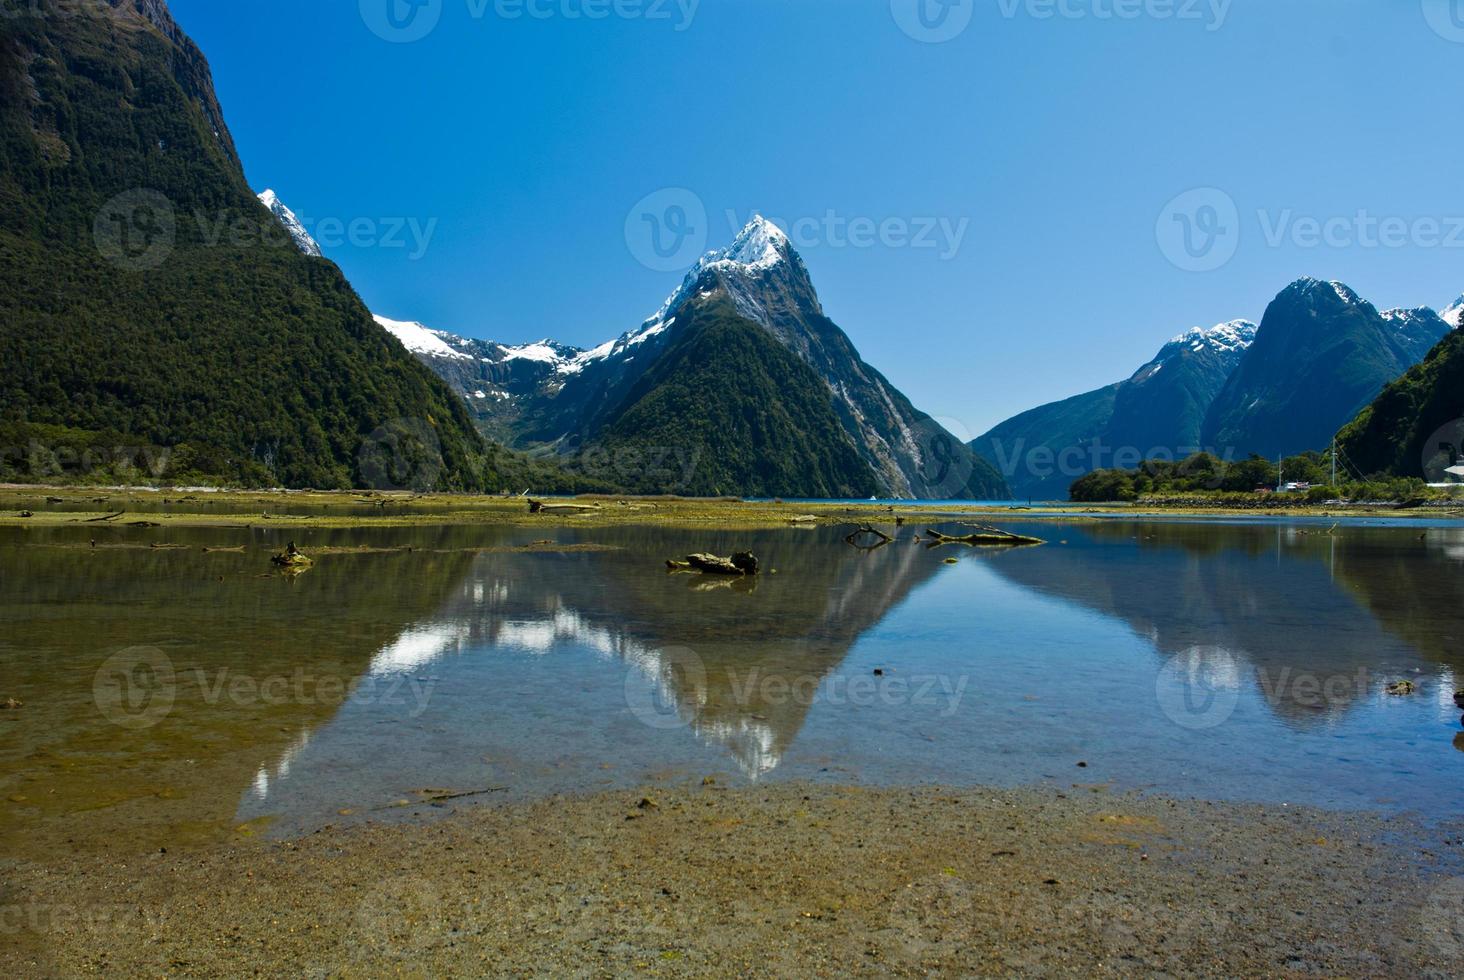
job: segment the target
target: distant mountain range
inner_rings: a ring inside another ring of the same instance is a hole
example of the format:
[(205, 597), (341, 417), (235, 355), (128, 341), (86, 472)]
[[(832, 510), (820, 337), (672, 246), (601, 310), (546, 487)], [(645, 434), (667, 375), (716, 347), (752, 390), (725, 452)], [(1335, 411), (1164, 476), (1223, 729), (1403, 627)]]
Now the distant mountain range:
[[(590, 351), (545, 340), (519, 346), (472, 340), (370, 313), (297, 216), (272, 190), (250, 192), (203, 54), (175, 23), (164, 0), (104, 0), (104, 17), (52, 17), (35, 10), (6, 17), (0, 64), (0, 330), (11, 356), (0, 362), (0, 445), (27, 447), (0, 460), (0, 477), (121, 481), (136, 476), (115, 461), (83, 471), (65, 463), (124, 446), (160, 461), (147, 478), (330, 488), (380, 486), (475, 490), (574, 488), (747, 495), (936, 498), (1060, 497), (1087, 470), (1204, 446), (1239, 455), (1320, 449), (1356, 415), (1343, 440), (1357, 460), (1408, 471), (1416, 453), (1438, 455), (1434, 422), (1459, 416), (1456, 327), (1464, 317), (1464, 296), (1440, 315), (1426, 309), (1379, 312), (1342, 284), (1302, 279), (1276, 297), (1258, 327), (1242, 320), (1181, 334), (1125, 381), (1024, 413), (965, 446), (888, 382), (826, 315), (802, 260), (776, 225), (755, 217), (727, 247), (704, 255), (653, 317)], [(531, 463), (503, 450), (501, 443), (543, 457)]]
[(971, 444), (999, 468), (1019, 498), (1065, 499), (1072, 480), (1095, 468), (1130, 468), (1146, 457), (1181, 458), (1202, 449), (1235, 459), (1257, 453), (1268, 458), (1327, 448), (1335, 433), (1361, 412), (1384, 387), (1423, 359), (1464, 315), (1464, 297), (1441, 315), (1426, 308), (1380, 312), (1344, 284), (1305, 278), (1288, 285), (1268, 307), (1259, 326), (1240, 320), (1177, 337), (1126, 381), (1025, 412), (997, 426)]
[(1379, 311), (1342, 283), (1302, 279), (1285, 288), (1268, 307), (1254, 342), (1211, 405), (1200, 438), (1204, 445), (1274, 458), (1328, 447), (1333, 436), (1371, 402), (1384, 387), (1418, 362), (1451, 328), (1431, 309)]
[[(518, 347), (471, 339), (380, 316), (376, 320), (459, 391), (487, 433), (517, 448), (552, 452), (572, 465), (611, 467), (616, 477), (637, 490), (758, 493), (771, 495), (1005, 499), (1010, 492), (996, 470), (923, 412), (862, 359), (846, 335), (826, 317), (802, 259), (776, 225), (756, 216), (729, 246), (704, 255), (657, 312), (635, 329), (588, 351), (546, 340)], [(632, 461), (652, 452), (699, 461), (692, 475), (641, 472)], [(749, 387), (762, 392), (757, 400), (748, 400)]]
[(1066, 499), (1071, 482), (1093, 469), (1134, 466), (1154, 454), (1186, 455), (1201, 446), (1201, 432), (1208, 408), (1257, 336), (1255, 324), (1238, 319), (1207, 329), (1195, 328), (1173, 338), (1127, 380), (1025, 412), (997, 426), (971, 443), (974, 449), (997, 465), (1018, 498)]

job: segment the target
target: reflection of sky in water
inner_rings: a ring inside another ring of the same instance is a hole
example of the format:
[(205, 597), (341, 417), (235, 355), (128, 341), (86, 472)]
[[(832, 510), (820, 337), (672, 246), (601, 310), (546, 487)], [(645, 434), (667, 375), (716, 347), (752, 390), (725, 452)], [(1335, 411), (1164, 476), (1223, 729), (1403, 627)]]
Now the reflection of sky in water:
[[(658, 544), (563, 566), (539, 556), (480, 556), (436, 617), (408, 627), (372, 657), (368, 675), (403, 680), (399, 698), (376, 682), (260, 772), (239, 816), (282, 813), (285, 827), (326, 819), (340, 807), (371, 808), (428, 786), (468, 791), (494, 785), (517, 797), (583, 791), (662, 780), (801, 778), (893, 784), (1108, 783), (1188, 795), (1438, 812), (1464, 803), (1453, 691), (1457, 666), (1437, 659), (1464, 630), (1458, 587), (1460, 532), (1440, 532), (1424, 546), (1413, 532), (1354, 532), (1328, 541), (1284, 528), (1118, 525), (1061, 529), (1068, 544), (1011, 553), (963, 553), (960, 566), (902, 541), (872, 558), (799, 534), (799, 547), (849, 574), (836, 580), (765, 579), (752, 594), (694, 592), (685, 580), (652, 571), (668, 548)], [(813, 703), (768, 694), (775, 682), (807, 681)], [(1420, 683), (1416, 698), (1388, 697), (1381, 687), (1399, 677)], [(660, 725), (638, 719), (634, 691), (650, 691)], [(1166, 701), (1165, 676), (1204, 701)], [(704, 675), (689, 678), (679, 653), (693, 649)], [(1333, 682), (1324, 698), (1311, 697), (1306, 678)], [(870, 698), (849, 695), (883, 670)]]

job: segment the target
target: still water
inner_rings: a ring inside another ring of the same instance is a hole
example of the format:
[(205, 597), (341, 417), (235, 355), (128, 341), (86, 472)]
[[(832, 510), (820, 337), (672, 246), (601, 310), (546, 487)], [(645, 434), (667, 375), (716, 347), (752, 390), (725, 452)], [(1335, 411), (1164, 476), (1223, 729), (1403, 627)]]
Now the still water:
[[(739, 785), (792, 778), (857, 784), (1050, 785), (1083, 792), (1136, 788), (1178, 795), (1443, 815), (1464, 806), (1464, 738), (1452, 696), (1464, 666), (1464, 529), (1355, 524), (1152, 522), (1114, 519), (1077, 523), (1034, 519), (1010, 529), (1048, 539), (1045, 546), (1006, 551), (922, 547), (909, 526), (894, 544), (868, 552), (848, 547), (839, 528), (698, 532), (660, 528), (532, 529), (462, 527), (299, 531), (295, 536), (317, 565), (294, 577), (273, 572), (267, 556), (284, 543), (274, 530), (109, 528), (93, 547), (85, 528), (0, 530), (0, 699), (21, 699), (23, 708), (0, 711), (0, 858), (113, 846), (174, 846), (430, 813), (456, 805), (659, 783)], [(775, 574), (734, 581), (665, 572), (666, 557), (752, 549)], [(1407, 697), (1384, 693), (1399, 679), (1417, 686)]]

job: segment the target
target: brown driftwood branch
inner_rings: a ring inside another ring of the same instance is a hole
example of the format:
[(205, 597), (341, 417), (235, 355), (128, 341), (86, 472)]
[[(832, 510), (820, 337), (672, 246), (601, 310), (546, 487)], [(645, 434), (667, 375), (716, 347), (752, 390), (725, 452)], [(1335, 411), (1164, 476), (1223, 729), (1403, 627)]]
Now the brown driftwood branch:
[[(873, 551), (892, 543), (895, 539), (888, 534), (867, 524), (862, 524), (844, 538), (846, 544), (861, 550)], [(872, 535), (876, 540), (871, 543), (860, 543), (860, 539)]]

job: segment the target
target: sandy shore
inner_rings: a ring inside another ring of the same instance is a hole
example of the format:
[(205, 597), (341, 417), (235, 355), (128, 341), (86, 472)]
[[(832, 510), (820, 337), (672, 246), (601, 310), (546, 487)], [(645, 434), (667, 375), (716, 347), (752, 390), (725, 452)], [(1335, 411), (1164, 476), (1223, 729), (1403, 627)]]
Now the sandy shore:
[(173, 853), (125, 854), (101, 862), (61, 856), (47, 865), (4, 869), (0, 969), (7, 975), (525, 975), (926, 975), (933, 971), (981, 975), (1289, 975), (1451, 976), (1464, 964), (1464, 885), (1459, 828), (1427, 829), (1398, 819), (1068, 791), (863, 790), (787, 785), (774, 788), (613, 794), (459, 810), (432, 821), (322, 831), (302, 840)]

